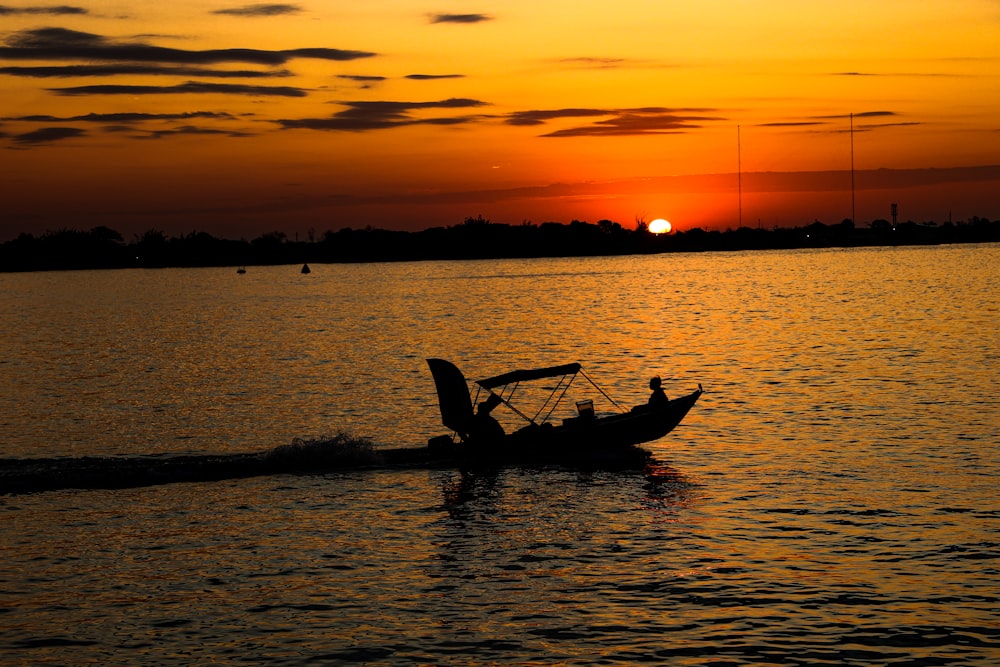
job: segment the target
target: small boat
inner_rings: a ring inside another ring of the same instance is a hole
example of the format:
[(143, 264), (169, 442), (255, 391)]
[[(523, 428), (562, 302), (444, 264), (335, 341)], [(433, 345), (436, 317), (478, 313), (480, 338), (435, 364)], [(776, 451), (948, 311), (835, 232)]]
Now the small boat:
[(307, 263), (306, 263), (302, 266), (301, 271), (302, 274), (307, 274), (311, 273), (311, 269)]
[[(627, 410), (619, 405), (584, 373), (579, 362), (535, 369), (517, 370), (477, 381), (474, 397), (462, 372), (451, 362), (441, 359), (427, 359), (435, 383), (443, 425), (454, 432), (454, 436), (438, 436), (429, 440), (429, 448), (469, 458), (503, 461), (514, 460), (572, 461), (579, 457), (606, 457), (635, 452), (638, 445), (656, 440), (670, 433), (683, 419), (703, 392), (701, 385), (692, 393), (654, 405), (643, 404)], [(597, 392), (615, 407), (614, 413), (598, 415), (594, 410), (592, 399), (577, 401), (577, 413), (556, 423), (550, 420), (578, 374), (583, 376)], [(522, 383), (559, 378), (543, 404), (532, 417), (511, 402)], [(507, 434), (489, 412), (503, 404), (524, 422), (524, 426)], [(473, 404), (485, 395), (474, 412)]]
[(246, 272), (246, 268), (243, 266), (239, 266), (237, 270), (237, 274), (245, 274)]

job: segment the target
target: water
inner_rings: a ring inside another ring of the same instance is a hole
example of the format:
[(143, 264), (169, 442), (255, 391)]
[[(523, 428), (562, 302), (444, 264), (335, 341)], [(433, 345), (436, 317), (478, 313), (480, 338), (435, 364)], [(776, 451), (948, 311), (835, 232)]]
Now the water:
[(707, 391), (678, 430), (650, 446), (657, 463), (645, 471), (505, 470), (476, 476), (451, 470), (361, 470), (163, 485), (112, 491), (61, 491), (0, 497), (0, 661), (4, 664), (684, 664), (979, 665), (1000, 663), (1000, 480), (997, 322), (1000, 246), (975, 246), (312, 267), (307, 277), (293, 267), (229, 269), (0, 274), (0, 458), (236, 454), (346, 430), (384, 447), (414, 445), (442, 432), (425, 357), (445, 356), (476, 379), (519, 367), (578, 360), (622, 404), (644, 402), (648, 376), (661, 373), (670, 396), (704, 385)]

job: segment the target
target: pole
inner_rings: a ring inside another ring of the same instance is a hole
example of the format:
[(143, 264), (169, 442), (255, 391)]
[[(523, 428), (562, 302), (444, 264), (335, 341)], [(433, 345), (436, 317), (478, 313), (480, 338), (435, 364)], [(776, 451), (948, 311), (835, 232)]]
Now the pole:
[(853, 111), (850, 115), (850, 137), (851, 159), (851, 205), (852, 211), (851, 220), (852, 224), (856, 224), (855, 215), (855, 182), (854, 159), (853, 125)]
[(741, 157), (740, 134), (740, 126), (737, 124), (737, 141), (738, 173), (738, 215), (739, 227), (742, 228), (742, 200), (741, 177)]

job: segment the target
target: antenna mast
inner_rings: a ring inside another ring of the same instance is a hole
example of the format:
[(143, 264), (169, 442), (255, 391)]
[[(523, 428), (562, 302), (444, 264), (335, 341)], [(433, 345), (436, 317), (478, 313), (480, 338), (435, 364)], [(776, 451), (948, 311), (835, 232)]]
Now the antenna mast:
[(852, 213), (851, 220), (852, 224), (856, 224), (855, 217), (855, 183), (854, 160), (853, 124), (853, 112), (850, 113), (850, 137), (851, 159), (851, 191)]
[(740, 135), (740, 126), (737, 124), (737, 147), (738, 169), (738, 211), (739, 227), (742, 228), (742, 200), (741, 177), (741, 158)]

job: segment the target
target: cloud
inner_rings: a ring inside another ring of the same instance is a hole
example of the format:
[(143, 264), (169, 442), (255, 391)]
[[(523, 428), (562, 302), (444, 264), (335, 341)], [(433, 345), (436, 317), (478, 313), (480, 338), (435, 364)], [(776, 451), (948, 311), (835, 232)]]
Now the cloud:
[[(200, 127), (188, 123), (173, 127), (163, 127), (164, 122), (197, 120), (220, 121), (238, 120), (236, 116), (223, 112), (196, 111), (192, 112), (156, 114), (132, 112), (99, 114), (95, 113), (64, 117), (45, 115), (34, 115), (0, 118), (0, 121), (29, 122), (52, 124), (63, 123), (83, 123), (100, 124), (103, 132), (128, 134), (131, 139), (146, 140), (188, 135), (212, 135), (238, 138), (254, 136), (247, 131)], [(44, 128), (12, 137), (14, 147), (23, 148), (86, 135), (84, 130), (63, 126)], [(150, 123), (151, 127), (143, 129), (143, 123)]]
[(39, 129), (26, 133), (12, 136), (14, 144), (18, 146), (25, 146), (52, 143), (63, 140), (85, 136), (86, 132), (82, 129), (70, 127), (48, 127)]
[[(549, 121), (564, 118), (601, 118), (589, 125), (558, 130), (540, 136), (549, 137), (612, 136), (657, 134), (681, 132), (702, 127), (701, 123), (724, 119), (701, 114), (712, 109), (675, 109), (652, 107), (631, 109), (599, 109), (571, 108), (552, 110), (531, 110), (512, 113), (503, 120), (508, 125), (527, 126), (542, 125)], [(412, 115), (414, 111), (435, 108), (469, 108), (483, 106), (483, 101), (453, 98), (435, 102), (343, 102), (346, 109), (328, 118), (287, 119), (275, 121), (286, 129), (301, 128), (319, 130), (360, 131), (383, 129), (419, 124), (431, 124), (448, 125), (468, 123), (483, 119), (485, 116), (468, 116), (423, 118)]]
[(226, 70), (195, 67), (180, 67), (157, 65), (121, 64), (113, 63), (111, 64), (22, 67), (0, 67), (0, 74), (33, 78), (59, 78), (96, 77), (126, 75), (156, 75), (223, 78), (279, 78), (293, 76), (287, 69), (262, 71), (258, 70)]
[(309, 58), (336, 61), (346, 61), (376, 56), (373, 52), (327, 48), (305, 48), (276, 51), (240, 48), (195, 51), (156, 46), (143, 43), (117, 43), (99, 35), (61, 28), (41, 28), (16, 33), (7, 39), (8, 46), (0, 48), (0, 60), (82, 60), (89, 64), (96, 61), (190, 64), (212, 64), (235, 62), (273, 66), (282, 65), (295, 58)]
[(302, 8), (298, 5), (284, 4), (252, 4), (234, 8), (215, 10), (212, 14), (248, 17), (270, 17), (274, 16), (295, 14), (301, 12)]
[[(831, 121), (844, 121), (852, 118), (858, 120), (881, 118), (889, 118), (898, 116), (898, 112), (883, 110), (878, 110), (855, 113), (815, 116), (800, 120), (779, 121), (756, 124), (756, 127), (788, 127), (792, 128), (799, 127), (806, 127), (825, 126), (824, 132), (845, 133), (853, 130), (841, 122), (831, 123)], [(897, 122), (875, 123), (854, 123), (853, 132), (862, 132), (887, 127), (917, 125), (922, 123), (910, 121), (901, 121)]]
[(857, 77), (946, 77), (957, 76), (952, 74), (928, 72), (883, 72), (879, 73), (871, 72), (847, 71), (845, 72), (833, 72), (830, 76)]
[(572, 58), (565, 58), (555, 61), (559, 63), (587, 69), (609, 69), (621, 67), (631, 62), (622, 58), (600, 57), (576, 57)]
[(870, 111), (855, 113), (847, 113), (832, 115), (819, 116), (813, 117), (824, 120), (835, 119), (862, 118), (893, 116), (897, 115), (897, 112), (889, 111), (880, 110), (876, 111)]
[(689, 122), (693, 119), (668, 114), (652, 115), (624, 113), (610, 119), (599, 121), (593, 125), (554, 131), (543, 135), (545, 137), (617, 136), (677, 133), (702, 127), (702, 125)]
[(341, 103), (348, 108), (328, 118), (281, 120), (275, 121), (286, 129), (305, 129), (335, 131), (362, 131), (388, 129), (419, 124), (450, 125), (469, 123), (478, 118), (467, 116), (421, 118), (411, 115), (412, 111), (431, 109), (463, 109), (483, 106), (485, 103), (477, 100), (457, 98), (431, 102), (362, 101)]
[(505, 122), (511, 125), (527, 126), (544, 124), (548, 121), (563, 118), (576, 118), (599, 117), (602, 119), (587, 125), (557, 130), (540, 136), (549, 137), (617, 136), (674, 133), (700, 128), (702, 122), (724, 120), (720, 117), (701, 115), (716, 110), (703, 108), (691, 109), (676, 109), (656, 107), (629, 109), (597, 109), (575, 108), (552, 110), (535, 110), (516, 112), (508, 116)]
[(388, 77), (369, 75), (338, 75), (337, 78), (358, 83), (361, 88), (371, 88), (374, 84), (384, 82)]
[(601, 116), (606, 116), (614, 112), (598, 109), (572, 109), (546, 110), (530, 110), (511, 113), (505, 122), (510, 125), (524, 126), (533, 125), (541, 125), (550, 120), (561, 118), (571, 118)]
[(186, 125), (177, 128), (158, 130), (150, 132), (141, 138), (154, 139), (159, 139), (176, 136), (193, 135), (197, 136), (204, 135), (213, 135), (240, 138), (251, 136), (251, 134), (243, 132), (199, 127), (190, 125)]
[(0, 16), (13, 15), (85, 15), (89, 13), (87, 9), (79, 7), (67, 6), (43, 6), (19, 8), (0, 5)]
[(304, 97), (308, 94), (301, 88), (272, 86), (255, 86), (235, 84), (189, 82), (173, 86), (126, 85), (97, 85), (47, 89), (48, 91), (61, 96), (116, 95), (196, 94), (216, 94), (262, 96)]
[(786, 121), (784, 122), (771, 122), (758, 124), (757, 127), (793, 127), (808, 126), (825, 125), (825, 122), (817, 121)]
[[(910, 120), (909, 122), (880, 123), (868, 124), (858, 124), (853, 127), (854, 132), (866, 132), (889, 127), (900, 127), (920, 125), (923, 123)], [(842, 133), (850, 132), (850, 129), (838, 128), (835, 132)]]
[(484, 14), (431, 14), (430, 19), (431, 23), (448, 23), (471, 24), (492, 20), (492, 17)]
[[(892, 122), (874, 123), (855, 122), (849, 127), (839, 123), (831, 131), (835, 133), (866, 132), (889, 127), (900, 127), (923, 124), (916, 121), (896, 121)], [(849, 119), (853, 121), (863, 121), (867, 119), (890, 118), (900, 116), (897, 112), (885, 110), (876, 110), (854, 113), (814, 117), (823, 120), (830, 120), (843, 121)]]
[(451, 79), (464, 78), (466, 75), (458, 74), (445, 74), (441, 75), (421, 74), (410, 74), (403, 77), (407, 79), (424, 81), (428, 80)]
[(93, 113), (68, 117), (58, 117), (46, 115), (34, 116), (8, 117), (1, 119), (7, 121), (32, 122), (83, 122), (106, 123), (134, 123), (150, 121), (205, 119), (220, 120), (234, 120), (236, 117), (229, 113), (200, 111), (168, 114), (155, 114), (131, 112), (99, 114)]

